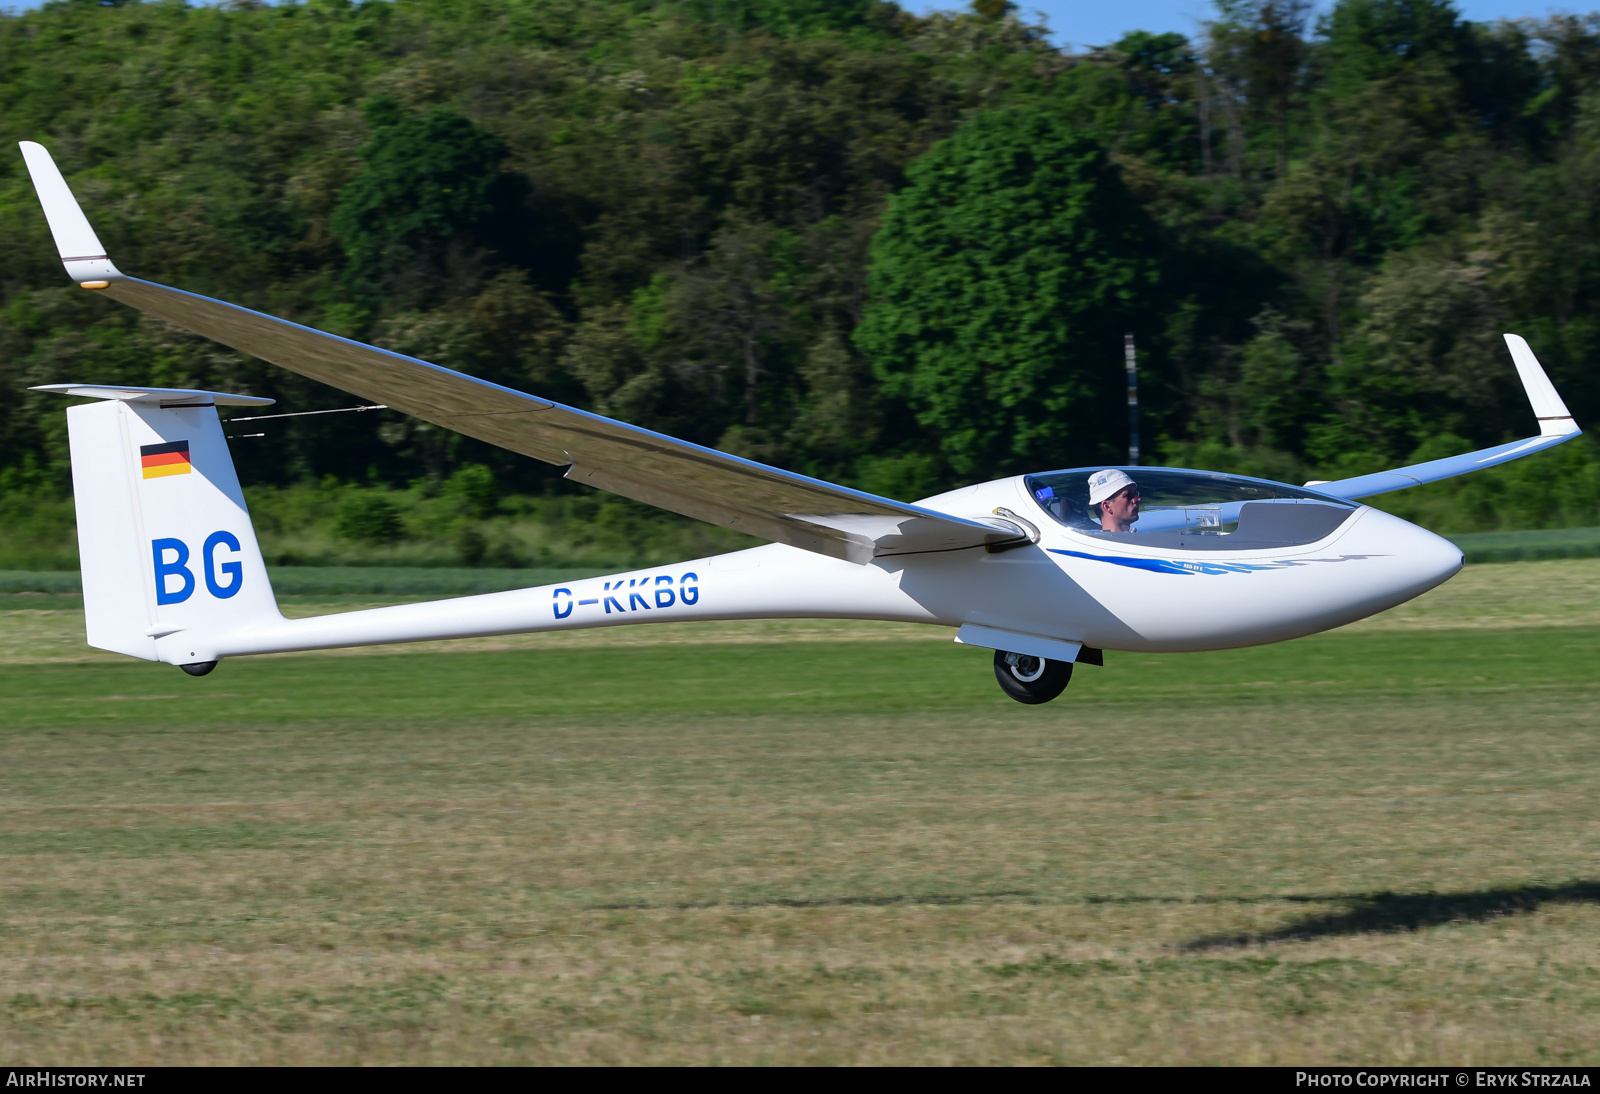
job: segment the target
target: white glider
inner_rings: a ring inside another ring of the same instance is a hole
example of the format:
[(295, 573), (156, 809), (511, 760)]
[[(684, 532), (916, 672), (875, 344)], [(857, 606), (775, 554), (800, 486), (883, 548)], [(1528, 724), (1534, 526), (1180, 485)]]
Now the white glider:
[(1451, 577), (1463, 562), (1454, 544), (1354, 499), (1465, 473), (1561, 444), (1580, 432), (1524, 340), (1505, 336), (1542, 430), (1526, 441), (1374, 475), (1301, 487), (1251, 478), (1171, 468), (1124, 467), (1145, 505), (1136, 532), (1102, 531), (1089, 493), (1090, 468), (1010, 477), (905, 504), (749, 461), (210, 298), (126, 276), (112, 263), (44, 147), (23, 141), (23, 152), (66, 270), (80, 285), (245, 353), (447, 428), (559, 466), (574, 480), (773, 541), (750, 550), (560, 585), (294, 620), (279, 613), (214, 406), (259, 405), (267, 399), (198, 391), (65, 384), (39, 388), (100, 400), (67, 410), (89, 643), (203, 676), (222, 658), (260, 653), (666, 621), (796, 617), (895, 620), (956, 626), (956, 641), (993, 650), (996, 676), (1006, 693), (1027, 704), (1049, 701), (1066, 686), (1075, 662), (1101, 663), (1101, 650), (1186, 651), (1253, 645), (1316, 633), (1400, 604)]

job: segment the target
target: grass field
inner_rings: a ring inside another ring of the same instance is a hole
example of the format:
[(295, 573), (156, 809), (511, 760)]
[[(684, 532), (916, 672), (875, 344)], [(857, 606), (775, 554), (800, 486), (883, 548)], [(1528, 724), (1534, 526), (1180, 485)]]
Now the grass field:
[[(535, 636), (385, 651), (231, 661), (205, 679), (84, 650), (71, 595), (0, 597), (0, 845), (0, 1063), (463, 1062), (1543, 1063), (1600, 1061), (1600, 719), (1600, 560), (1478, 566), (1414, 605), (1331, 635), (1262, 649), (1187, 656), (1110, 655), (1051, 706), (1027, 709), (1001, 698), (984, 655), (931, 628), (802, 623), (631, 629), (568, 642)], [(286, 608), (298, 614), (371, 601), (304, 598)]]
[(1458, 534), (1448, 537), (1461, 547), (1469, 563), (1502, 562), (1560, 558), (1589, 558), (1600, 556), (1600, 527)]

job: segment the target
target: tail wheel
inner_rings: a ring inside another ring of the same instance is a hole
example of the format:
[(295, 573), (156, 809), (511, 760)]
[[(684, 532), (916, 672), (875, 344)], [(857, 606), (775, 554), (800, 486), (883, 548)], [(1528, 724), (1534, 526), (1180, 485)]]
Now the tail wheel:
[(1004, 651), (996, 651), (994, 659), (994, 671), (1001, 688), (1011, 698), (1024, 704), (1039, 704), (1051, 701), (1063, 691), (1071, 679), (1073, 666), (1071, 662), (1056, 661)]

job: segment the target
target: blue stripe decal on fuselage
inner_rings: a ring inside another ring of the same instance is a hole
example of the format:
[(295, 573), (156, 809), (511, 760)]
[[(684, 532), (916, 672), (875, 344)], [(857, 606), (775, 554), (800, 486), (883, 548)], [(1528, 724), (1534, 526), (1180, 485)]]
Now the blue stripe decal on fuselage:
[(1215, 575), (1273, 570), (1295, 567), (1316, 563), (1331, 563), (1387, 556), (1369, 555), (1344, 555), (1337, 557), (1286, 560), (1258, 563), (1192, 562), (1170, 560), (1097, 555), (1061, 549), (1046, 549), (1051, 553), (1101, 562), (1158, 573)]

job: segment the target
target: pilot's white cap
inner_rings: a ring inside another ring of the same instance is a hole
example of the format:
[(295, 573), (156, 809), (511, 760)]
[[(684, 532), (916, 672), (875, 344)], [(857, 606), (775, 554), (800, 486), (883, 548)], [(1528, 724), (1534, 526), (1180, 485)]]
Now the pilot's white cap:
[(1134, 484), (1132, 479), (1123, 471), (1116, 469), (1103, 469), (1092, 474), (1087, 481), (1090, 489), (1089, 505), (1097, 505), (1111, 497), (1126, 487)]

